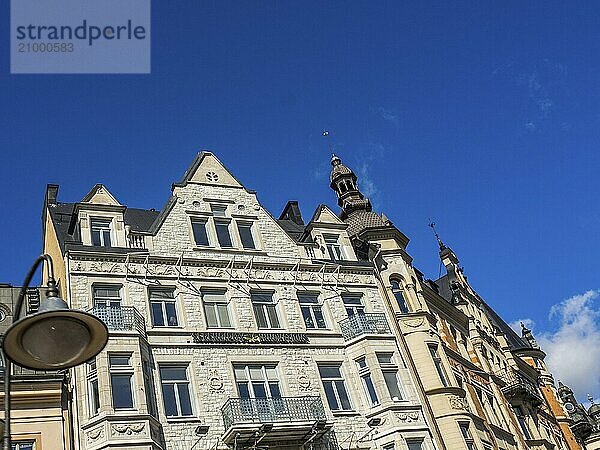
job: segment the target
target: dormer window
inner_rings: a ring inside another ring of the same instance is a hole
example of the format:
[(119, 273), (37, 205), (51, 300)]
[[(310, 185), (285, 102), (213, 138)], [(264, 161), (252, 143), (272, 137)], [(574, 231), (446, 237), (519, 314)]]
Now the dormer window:
[(111, 247), (111, 227), (112, 219), (104, 219), (92, 218), (91, 221), (91, 241), (93, 246)]
[(333, 234), (324, 234), (323, 236), (326, 246), (330, 259), (336, 261), (340, 261), (345, 259), (342, 251), (341, 245), (339, 243), (339, 235)]
[(237, 222), (237, 226), (242, 246), (245, 249), (254, 249), (256, 248), (253, 237), (252, 232), (252, 222)]

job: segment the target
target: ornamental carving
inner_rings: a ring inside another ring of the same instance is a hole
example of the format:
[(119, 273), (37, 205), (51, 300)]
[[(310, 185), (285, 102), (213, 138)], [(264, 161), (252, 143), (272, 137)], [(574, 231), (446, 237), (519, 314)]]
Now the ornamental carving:
[(420, 421), (420, 415), (418, 411), (410, 411), (412, 412), (407, 412), (397, 413), (397, 416), (399, 420), (405, 423), (411, 423)]
[(104, 429), (103, 427), (99, 427), (97, 428), (92, 430), (87, 433), (87, 437), (89, 442), (93, 442), (99, 439), (104, 437)]
[(465, 399), (456, 395), (449, 395), (448, 398), (451, 409), (468, 411), (469, 410), (468, 405)]
[(261, 333), (239, 332), (197, 332), (192, 334), (193, 342), (197, 344), (269, 344), (273, 345), (282, 344), (308, 344), (309, 340), (307, 335), (303, 333)]
[(211, 373), (211, 374), (209, 378), (209, 387), (211, 391), (222, 391), (224, 385), (223, 381), (216, 370)]
[(410, 319), (403, 321), (403, 324), (409, 327), (413, 328), (417, 328), (423, 325), (424, 323), (424, 319), (422, 316), (421, 318), (411, 319)]
[(305, 391), (309, 389), (311, 385), (311, 383), (310, 379), (306, 374), (305, 370), (301, 370), (298, 377), (298, 384), (301, 390)]
[(145, 423), (136, 423), (134, 424), (113, 424), (111, 428), (112, 428), (112, 435), (122, 434), (129, 435), (135, 434), (139, 434), (143, 431), (145, 427)]

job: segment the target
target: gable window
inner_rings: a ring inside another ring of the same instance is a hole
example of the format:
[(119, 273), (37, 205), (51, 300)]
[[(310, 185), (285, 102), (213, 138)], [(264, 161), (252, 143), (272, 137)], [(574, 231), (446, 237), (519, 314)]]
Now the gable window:
[(362, 303), (362, 294), (358, 293), (347, 293), (342, 295), (342, 299), (348, 316), (351, 317), (355, 315), (365, 315), (365, 308)]
[(111, 247), (111, 227), (112, 219), (91, 219), (91, 237), (92, 245), (96, 246)]
[(211, 290), (207, 291), (202, 290), (202, 294), (203, 304), (208, 328), (231, 328), (231, 323), (229, 315), (227, 299), (226, 300), (225, 291), (216, 290), (214, 291)]
[(352, 408), (345, 384), (345, 382), (340, 371), (340, 365), (319, 365), (319, 372), (325, 392), (329, 406), (332, 411), (351, 410)]
[(372, 407), (379, 404), (379, 400), (377, 395), (365, 357), (362, 357), (358, 359), (357, 358), (356, 362), (363, 386)]
[(403, 397), (399, 382), (398, 373), (398, 367), (394, 362), (392, 353), (376, 353), (377, 357), (380, 368), (381, 368), (385, 383), (391, 399), (394, 401), (402, 400)]
[(92, 417), (98, 414), (100, 405), (99, 404), (99, 391), (97, 370), (96, 363), (95, 359), (86, 363), (86, 373), (88, 396), (88, 400), (89, 416)]
[(339, 261), (344, 260), (344, 257), (341, 246), (339, 243), (339, 235), (333, 234), (323, 234), (324, 241), (329, 255), (329, 258), (335, 261)]
[(132, 384), (133, 382), (133, 367), (131, 363), (131, 354), (109, 354), (109, 361), (110, 378), (113, 406), (114, 410), (130, 409), (134, 409), (133, 390)]
[(207, 223), (205, 219), (196, 218), (192, 218), (191, 221), (194, 239), (196, 246), (210, 246), (206, 227)]
[(184, 417), (193, 415), (192, 408), (188, 375), (188, 368), (187, 364), (172, 365), (159, 365), (165, 413), (166, 417)]
[(322, 309), (322, 307), (319, 303), (318, 297), (318, 293), (298, 292), (297, 295), (299, 301), (304, 322), (307, 329), (325, 329), (327, 328)]
[(397, 280), (391, 280), (391, 289), (400, 310), (402, 314), (407, 314), (409, 311), (408, 304), (404, 295), (404, 290), (399, 281)]
[(438, 349), (437, 345), (430, 345), (429, 350), (441, 382), (443, 386), (448, 386), (448, 380), (443, 365), (441, 357), (439, 356)]
[(255, 398), (281, 398), (281, 393), (276, 364), (266, 364), (264, 365), (234, 365), (234, 369), (235, 379), (240, 397), (244, 399)]
[(149, 293), (152, 316), (152, 322), (153, 326), (178, 326), (178, 321), (174, 294), (174, 290), (158, 289), (151, 289)]
[(270, 328), (280, 328), (280, 325), (272, 292), (251, 292), (251, 299), (256, 320), (259, 329)]
[(243, 249), (254, 249), (256, 248), (253, 237), (252, 230), (252, 223), (248, 222), (237, 222), (237, 227)]
[(232, 248), (233, 246), (229, 229), (230, 224), (230, 220), (219, 220), (215, 219), (214, 223), (217, 236), (218, 243), (221, 248)]

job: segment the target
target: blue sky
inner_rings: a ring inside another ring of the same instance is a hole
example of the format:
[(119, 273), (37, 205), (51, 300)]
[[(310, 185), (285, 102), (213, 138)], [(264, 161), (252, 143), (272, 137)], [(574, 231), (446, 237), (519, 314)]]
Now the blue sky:
[[(334, 193), (328, 187), (330, 152), (320, 133), (328, 128), (336, 151), (359, 175), (359, 181), (378, 211), (384, 211), (411, 240), (409, 250), (426, 276), (436, 278), (439, 268), (436, 244), (426, 223), (434, 217), (442, 238), (456, 251), (473, 286), (509, 321), (528, 318), (550, 347), (580, 317), (567, 315), (566, 299), (583, 297), (594, 319), (573, 337), (577, 345), (600, 347), (597, 256), (600, 252), (598, 193), (600, 122), (600, 29), (598, 21), (600, 6), (592, 2), (329, 2), (183, 1), (174, 3), (154, 1), (152, 8), (152, 75), (10, 75), (7, 31), (0, 61), (0, 148), (3, 156), (0, 178), (4, 214), (0, 218), (0, 245), (6, 256), (0, 263), (0, 280), (18, 285), (41, 248), (41, 207), (47, 182), (60, 183), (59, 201), (78, 201), (98, 182), (106, 184), (122, 203), (135, 207), (161, 208), (170, 193), (170, 184), (181, 176), (199, 149), (211, 149), (247, 187), (257, 190), (264, 205), (277, 216), (288, 199), (298, 199), (306, 219), (320, 202), (336, 206)], [(580, 396), (590, 389), (600, 395), (600, 378), (574, 386)], [(7, 2), (3, 2), (2, 31), (9, 27)], [(575, 379), (567, 366), (559, 374), (567, 381)]]

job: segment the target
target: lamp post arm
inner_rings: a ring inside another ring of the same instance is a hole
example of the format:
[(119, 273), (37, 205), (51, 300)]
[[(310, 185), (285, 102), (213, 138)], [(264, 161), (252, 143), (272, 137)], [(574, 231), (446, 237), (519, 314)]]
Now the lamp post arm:
[[(51, 257), (46, 253), (37, 257), (27, 274), (19, 293), (16, 304), (13, 309), (12, 320), (13, 325), (19, 319), (24, 299), (31, 280), (37, 269), (42, 262), (46, 261), (48, 268), (48, 296), (59, 296), (54, 277), (53, 265)], [(4, 386), (4, 398), (5, 420), (3, 446), (3, 450), (11, 450), (10, 421), (11, 399), (10, 400), (11, 382), (11, 371), (12, 361), (4, 354), (4, 372), (3, 376)]]

